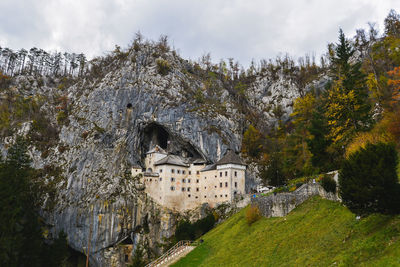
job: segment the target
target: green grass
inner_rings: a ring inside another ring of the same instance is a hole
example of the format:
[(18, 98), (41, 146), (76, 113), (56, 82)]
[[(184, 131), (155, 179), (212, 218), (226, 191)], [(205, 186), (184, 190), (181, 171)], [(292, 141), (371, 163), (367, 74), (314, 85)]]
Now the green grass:
[(297, 208), (285, 218), (263, 218), (248, 227), (246, 222), (244, 209), (202, 237), (204, 242), (173, 266), (386, 266), (400, 266), (400, 216), (373, 215), (359, 220), (346, 208), (337, 203), (316, 197), (309, 200)]

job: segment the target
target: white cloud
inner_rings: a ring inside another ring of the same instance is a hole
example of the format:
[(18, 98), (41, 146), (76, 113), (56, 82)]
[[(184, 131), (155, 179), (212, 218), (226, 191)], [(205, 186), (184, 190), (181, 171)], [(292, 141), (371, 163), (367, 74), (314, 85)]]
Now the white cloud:
[(194, 1), (180, 0), (134, 0), (88, 0), (84, 1), (54, 0), (50, 1), (40, 0), (21, 1), (2, 0), (0, 4), (0, 46), (9, 46), (14, 49), (36, 47), (75, 52), (83, 52), (90, 57), (112, 50), (115, 45), (125, 46), (132, 40), (134, 33), (140, 30), (147, 38), (156, 39), (162, 34), (167, 34), (175, 47), (187, 58), (196, 59), (206, 52), (210, 52), (215, 61), (224, 58), (233, 57), (246, 66), (252, 59), (270, 58), (285, 52), (297, 57), (314, 51), (317, 55), (325, 52), (327, 43), (336, 41), (339, 27), (349, 36), (354, 35), (356, 28), (365, 27), (368, 21), (377, 22), (381, 25), (390, 8), (400, 11), (400, 1), (334, 0), (325, 1), (309, 0), (264, 1), (260, 0), (213, 0)]

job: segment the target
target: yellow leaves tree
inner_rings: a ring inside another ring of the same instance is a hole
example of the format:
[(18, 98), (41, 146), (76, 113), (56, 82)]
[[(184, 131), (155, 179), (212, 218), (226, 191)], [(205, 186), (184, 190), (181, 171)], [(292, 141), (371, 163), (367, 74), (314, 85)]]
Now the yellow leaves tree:
[(293, 150), (297, 150), (302, 154), (298, 156), (295, 164), (299, 166), (302, 165), (304, 166), (311, 157), (311, 154), (307, 148), (307, 141), (310, 137), (309, 129), (311, 125), (311, 123), (313, 116), (313, 111), (315, 107), (316, 101), (315, 97), (312, 93), (308, 93), (303, 97), (297, 98), (294, 102), (293, 113), (290, 115), (293, 119), (293, 123), (296, 128), (296, 134), (300, 136), (301, 141), (296, 145), (294, 145)]
[(342, 80), (338, 80), (331, 89), (328, 94), (328, 102), (327, 100), (325, 115), (328, 121), (329, 131), (328, 137), (332, 140), (334, 144), (342, 145), (346, 144), (357, 129), (357, 121), (356, 114), (360, 108), (356, 96), (355, 91), (351, 90), (346, 93), (342, 86)]
[(262, 144), (262, 135), (259, 130), (258, 130), (252, 125), (250, 125), (243, 135), (242, 146), (242, 153), (243, 153), (247, 156), (254, 158), (258, 158), (259, 157), (263, 147)]

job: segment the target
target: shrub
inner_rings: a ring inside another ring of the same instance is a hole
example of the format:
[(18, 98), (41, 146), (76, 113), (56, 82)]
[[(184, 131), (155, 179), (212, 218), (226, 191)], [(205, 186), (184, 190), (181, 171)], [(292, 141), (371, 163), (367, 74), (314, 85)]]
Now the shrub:
[(67, 115), (63, 110), (62, 110), (58, 112), (57, 117), (57, 123), (60, 125), (64, 124), (64, 122), (66, 122), (68, 116)]
[(178, 225), (175, 231), (175, 237), (176, 241), (185, 240), (193, 240), (198, 238), (213, 228), (215, 223), (215, 217), (213, 213), (210, 214), (204, 218), (196, 221), (197, 222), (192, 223), (188, 221), (181, 221)]
[(249, 226), (253, 224), (255, 222), (261, 218), (260, 212), (257, 206), (253, 205), (251, 205), (247, 210), (245, 215), (246, 219), (247, 222)]
[(349, 155), (348, 159), (344, 161), (343, 165), (339, 173), (339, 191), (342, 198), (343, 202), (349, 209), (357, 214), (367, 214), (375, 212), (384, 213), (394, 213), (399, 212), (400, 203), (399, 198), (400, 194), (398, 180), (396, 172), (397, 160), (397, 153), (393, 144), (378, 143), (376, 144), (368, 144), (363, 148)]
[(337, 185), (335, 180), (329, 175), (324, 175), (321, 182), (322, 187), (328, 192), (336, 193), (336, 189)]
[(170, 64), (165, 60), (163, 59), (160, 59), (156, 60), (156, 61), (158, 72), (159, 74), (163, 75), (163, 76), (168, 74), (171, 69), (171, 68)]

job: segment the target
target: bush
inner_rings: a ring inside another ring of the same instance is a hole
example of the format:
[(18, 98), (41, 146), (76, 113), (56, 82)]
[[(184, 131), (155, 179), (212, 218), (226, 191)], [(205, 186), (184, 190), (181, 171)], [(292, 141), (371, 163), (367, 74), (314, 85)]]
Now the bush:
[(337, 185), (335, 180), (330, 176), (329, 175), (325, 175), (322, 179), (321, 184), (325, 191), (329, 192), (336, 193), (336, 189)]
[(158, 72), (158, 73), (164, 76), (168, 74), (171, 69), (171, 67), (169, 63), (165, 60), (161, 59), (159, 59), (156, 61)]
[(66, 121), (68, 117), (66, 113), (62, 110), (58, 112), (57, 117), (57, 123), (60, 125), (64, 124)]
[(260, 212), (257, 206), (255, 206), (251, 205), (247, 210), (245, 215), (246, 219), (247, 222), (249, 226), (253, 224), (255, 222), (261, 218)]
[(339, 173), (339, 191), (344, 204), (353, 212), (357, 214), (367, 214), (375, 212), (384, 213), (395, 213), (399, 212), (400, 200), (399, 202), (400, 194), (398, 180), (396, 172), (397, 160), (397, 153), (393, 144), (378, 143), (376, 144), (368, 144), (363, 148), (349, 155), (348, 159), (344, 161), (343, 165)]
[(204, 218), (196, 221), (197, 222), (192, 223), (188, 221), (181, 221), (178, 225), (175, 231), (175, 237), (176, 241), (185, 240), (194, 240), (206, 233), (213, 228), (216, 220), (214, 214), (210, 213), (212, 214), (210, 214)]

